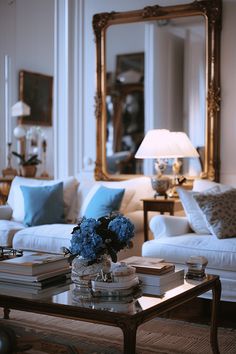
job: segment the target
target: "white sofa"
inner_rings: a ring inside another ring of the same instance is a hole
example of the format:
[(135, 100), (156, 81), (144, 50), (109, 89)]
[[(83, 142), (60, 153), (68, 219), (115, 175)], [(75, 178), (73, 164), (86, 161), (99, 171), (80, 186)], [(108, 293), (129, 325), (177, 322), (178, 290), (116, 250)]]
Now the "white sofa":
[[(172, 262), (181, 267), (187, 268), (185, 264), (189, 257), (194, 255), (205, 256), (208, 260), (207, 273), (216, 274), (220, 276), (222, 287), (222, 293), (221, 300), (226, 301), (236, 301), (236, 236), (228, 238), (220, 239), (210, 232), (204, 233), (197, 233), (192, 230), (190, 225), (193, 217), (198, 218), (198, 212), (193, 208), (187, 208), (185, 217), (161, 215), (155, 216), (150, 220), (150, 228), (155, 238), (144, 243), (142, 247), (142, 256), (165, 258), (166, 261)], [(209, 188), (216, 187), (220, 188), (220, 192), (215, 190), (216, 193), (227, 191), (229, 187), (205, 180), (200, 181), (196, 180), (194, 184), (193, 192), (201, 192)], [(199, 224), (196, 226), (200, 227), (199, 220), (194, 220)], [(206, 297), (212, 296), (208, 293)]]
[(121, 251), (118, 256), (119, 259), (133, 255), (141, 255), (141, 249), (144, 238), (143, 231), (143, 212), (141, 199), (145, 197), (151, 197), (153, 193), (149, 177), (141, 177), (125, 181), (113, 182), (93, 181), (86, 179), (71, 177), (62, 180), (63, 184), (63, 189), (64, 211), (66, 223), (54, 224), (47, 224), (36, 226), (25, 227), (23, 223), (25, 211), (24, 208), (24, 200), (20, 186), (39, 186), (52, 185), (60, 181), (49, 181), (25, 178), (21, 177), (15, 177), (12, 183), (7, 203), (8, 204), (0, 207), (0, 246), (11, 246), (18, 249), (57, 253), (62, 253), (61, 247), (69, 247), (72, 229), (76, 224), (76, 220), (82, 216), (87, 204), (97, 189), (99, 185), (103, 185), (109, 188), (124, 188), (125, 192), (121, 204), (119, 211), (130, 219), (135, 224), (135, 236), (133, 240), (133, 248)]

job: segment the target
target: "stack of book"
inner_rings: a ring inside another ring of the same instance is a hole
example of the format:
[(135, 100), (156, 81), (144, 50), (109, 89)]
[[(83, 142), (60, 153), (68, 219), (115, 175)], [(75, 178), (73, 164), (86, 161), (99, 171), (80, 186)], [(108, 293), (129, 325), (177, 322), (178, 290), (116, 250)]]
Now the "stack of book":
[(43, 253), (29, 253), (29, 252), (20, 257), (16, 257), (0, 261), (0, 292), (8, 291), (12, 291), (19, 294), (19, 293), (38, 294), (46, 292), (49, 287), (56, 286), (60, 284), (65, 285), (70, 282), (71, 272), (67, 257), (62, 255), (58, 255)]
[(142, 286), (142, 290), (144, 294), (148, 294), (161, 296), (167, 291), (178, 286), (182, 285), (184, 282), (184, 269), (176, 269), (174, 264), (166, 262), (162, 259), (151, 258), (147, 257), (131, 257), (122, 261), (136, 268), (136, 274), (140, 281)]

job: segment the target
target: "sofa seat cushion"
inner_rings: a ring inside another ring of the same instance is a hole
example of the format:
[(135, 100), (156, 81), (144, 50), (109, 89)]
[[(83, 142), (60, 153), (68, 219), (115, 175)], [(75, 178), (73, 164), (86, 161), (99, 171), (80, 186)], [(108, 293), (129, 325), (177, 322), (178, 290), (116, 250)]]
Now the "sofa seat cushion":
[(12, 245), (12, 240), (16, 232), (24, 228), (24, 225), (21, 223), (9, 220), (0, 220), (0, 246), (4, 246), (11, 247)]
[(218, 269), (231, 271), (235, 271), (236, 267), (236, 238), (223, 239), (218, 239), (212, 235), (196, 235), (195, 233), (172, 237), (165, 237), (158, 239), (145, 242), (142, 247), (142, 256), (163, 258), (167, 261), (175, 263), (184, 264), (190, 256), (205, 256), (208, 260), (208, 267), (214, 269)]
[(16, 233), (13, 240), (13, 247), (16, 248), (26, 250), (38, 251), (52, 253), (63, 253), (61, 248), (70, 246), (71, 233), (76, 224), (50, 224), (46, 225), (42, 225), (33, 227), (26, 228)]

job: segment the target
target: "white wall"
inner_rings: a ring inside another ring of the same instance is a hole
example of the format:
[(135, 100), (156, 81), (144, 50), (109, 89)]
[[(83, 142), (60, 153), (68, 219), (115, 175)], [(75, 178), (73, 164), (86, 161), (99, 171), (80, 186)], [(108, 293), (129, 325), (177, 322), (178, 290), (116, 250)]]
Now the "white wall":
[[(5, 166), (5, 150), (6, 146), (4, 132), (5, 127), (4, 112), (4, 57), (7, 53), (11, 59), (9, 89), (10, 93), (9, 102), (9, 108), (18, 101), (19, 90), (18, 89), (18, 76), (19, 70), (25, 70), (49, 75), (53, 75), (53, 49), (54, 27), (54, 0), (18, 0), (13, 1), (1, 0), (0, 3), (0, 121), (1, 125), (0, 136), (0, 172)], [(47, 170), (53, 176), (53, 128), (43, 128), (48, 143), (47, 162)], [(16, 118), (12, 118), (9, 111), (9, 120), (11, 120), (13, 129), (16, 124)], [(16, 150), (16, 140), (12, 135), (13, 149)], [(13, 158), (12, 163), (17, 166), (15, 158)]]

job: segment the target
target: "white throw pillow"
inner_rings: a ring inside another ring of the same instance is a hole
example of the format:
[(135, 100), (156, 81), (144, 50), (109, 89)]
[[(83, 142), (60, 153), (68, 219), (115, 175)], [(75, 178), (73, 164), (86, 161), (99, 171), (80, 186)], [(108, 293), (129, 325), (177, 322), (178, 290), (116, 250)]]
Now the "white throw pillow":
[[(190, 226), (193, 231), (198, 234), (209, 234), (211, 233), (208, 227), (203, 214), (198, 204), (194, 198), (193, 196), (195, 195), (199, 195), (200, 193), (198, 192), (186, 190), (182, 188), (177, 188), (177, 190), (179, 197), (181, 201)], [(201, 193), (204, 194), (212, 194), (216, 193), (220, 191), (220, 187), (217, 185)]]
[(219, 183), (205, 179), (195, 179), (193, 185), (193, 191), (202, 192), (214, 187), (218, 186), (219, 187), (221, 192), (224, 192), (229, 190), (233, 187), (228, 185), (227, 185), (220, 183)]
[(11, 185), (10, 192), (8, 198), (8, 203), (13, 210), (12, 216), (13, 220), (19, 222), (23, 222), (25, 213), (24, 208), (24, 201), (22, 192), (19, 186), (40, 186), (53, 185), (63, 181), (63, 194), (64, 208), (65, 218), (68, 222), (68, 217), (71, 212), (71, 207), (74, 203), (74, 198), (76, 197), (76, 193), (79, 182), (75, 177), (69, 177), (65, 179), (51, 180), (31, 179), (17, 176), (13, 180)]

